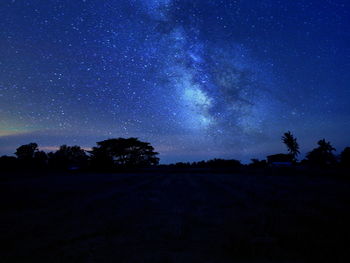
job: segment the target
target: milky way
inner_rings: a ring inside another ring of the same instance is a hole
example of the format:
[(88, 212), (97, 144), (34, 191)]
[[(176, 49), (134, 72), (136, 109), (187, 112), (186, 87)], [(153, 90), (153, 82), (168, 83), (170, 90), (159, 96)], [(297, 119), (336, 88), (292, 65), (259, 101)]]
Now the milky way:
[(162, 162), (206, 159), (216, 157), (245, 159), (261, 157), (272, 152), (285, 150), (280, 142), (281, 133), (291, 129), (300, 140), (303, 152), (312, 147), (320, 136), (329, 138), (338, 148), (346, 145), (345, 135), (350, 131), (349, 86), (349, 7), (345, 1), (229, 1), (141, 0), (99, 1), (95, 0), (75, 1), (61, 0), (5, 1), (0, 4), (0, 106), (0, 154), (11, 154), (18, 145), (34, 141), (46, 150), (51, 150), (61, 144), (78, 144), (86, 148), (92, 147), (96, 141), (107, 138), (135, 136), (152, 143), (159, 152)]

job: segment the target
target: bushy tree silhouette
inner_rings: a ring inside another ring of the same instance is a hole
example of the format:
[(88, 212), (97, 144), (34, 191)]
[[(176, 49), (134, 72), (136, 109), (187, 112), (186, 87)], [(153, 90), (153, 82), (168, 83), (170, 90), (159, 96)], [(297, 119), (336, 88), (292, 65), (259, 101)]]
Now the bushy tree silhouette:
[(156, 165), (159, 163), (159, 158), (157, 158), (158, 153), (154, 151), (154, 149), (149, 143), (140, 141), (136, 138), (117, 138), (115, 139), (110, 139), (98, 142), (97, 143), (97, 147), (93, 147), (92, 151), (90, 151), (92, 160), (93, 166), (107, 169), (119, 167), (142, 167)]
[(300, 154), (299, 147), (299, 145), (296, 138), (294, 137), (290, 131), (287, 132), (283, 134), (282, 139), (283, 142), (287, 147), (290, 155), (292, 155), (294, 161), (296, 161), (296, 157)]
[(17, 157), (18, 161), (20, 165), (19, 168), (22, 169), (42, 169), (46, 167), (47, 163), (47, 156), (45, 152), (41, 151), (39, 151), (37, 143), (28, 143), (30, 144), (23, 145), (17, 148), (15, 154)]
[(31, 161), (33, 158), (34, 160), (35, 153), (38, 152), (38, 145), (35, 143), (28, 143), (30, 144), (23, 145), (17, 148), (15, 154), (19, 160), (26, 160)]
[(324, 139), (323, 139), (319, 141), (318, 142), (318, 147), (314, 149), (306, 155), (307, 160), (313, 165), (324, 166), (334, 165), (336, 163), (336, 159), (333, 153), (336, 149), (332, 146), (330, 142), (328, 142)]
[(49, 163), (52, 168), (57, 169), (74, 169), (83, 168), (87, 166), (87, 163), (88, 157), (85, 151), (79, 146), (72, 146), (62, 145), (57, 151), (53, 153), (49, 153)]

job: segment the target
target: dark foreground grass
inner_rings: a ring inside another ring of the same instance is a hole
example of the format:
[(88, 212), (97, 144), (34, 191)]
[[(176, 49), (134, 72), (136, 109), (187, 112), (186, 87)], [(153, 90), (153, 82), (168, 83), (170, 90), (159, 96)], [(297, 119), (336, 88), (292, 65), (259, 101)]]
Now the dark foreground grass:
[(129, 174), (78, 174), (74, 175), (62, 174), (12, 178), (8, 176), (0, 184), (1, 211), (0, 226), (0, 262), (182, 262), (350, 262), (349, 250), (350, 222), (350, 183), (348, 179), (329, 176), (313, 176), (293, 174), (255, 174), (165, 173)]

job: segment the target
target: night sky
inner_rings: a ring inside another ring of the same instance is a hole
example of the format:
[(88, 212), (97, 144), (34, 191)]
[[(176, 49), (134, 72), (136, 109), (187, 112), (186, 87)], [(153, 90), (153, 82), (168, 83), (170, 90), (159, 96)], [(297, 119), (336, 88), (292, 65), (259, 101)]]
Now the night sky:
[(0, 154), (12, 154), (19, 145), (36, 141), (42, 150), (49, 151), (62, 144), (77, 145), (87, 148), (94, 146), (96, 141), (119, 137), (137, 137), (152, 144), (160, 154), (161, 162), (194, 161), (216, 157), (237, 159), (245, 161), (255, 157), (262, 158), (271, 153), (286, 152), (286, 148), (281, 142), (281, 135), (289, 129), (297, 137), (303, 154), (315, 147), (318, 139), (325, 138), (336, 147), (338, 155), (350, 141), (350, 3), (346, 0), (244, 0), (238, 1), (188, 0), (1, 0), (0, 7)]

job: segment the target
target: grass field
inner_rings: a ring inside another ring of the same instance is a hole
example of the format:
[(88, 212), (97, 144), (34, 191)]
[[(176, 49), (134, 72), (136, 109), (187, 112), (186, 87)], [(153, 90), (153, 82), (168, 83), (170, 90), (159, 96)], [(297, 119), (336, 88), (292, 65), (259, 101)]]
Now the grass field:
[(350, 180), (327, 177), (313, 177), (293, 175), (283, 176), (228, 174), (149, 173), (145, 174), (61, 174), (5, 180), (0, 182), (1, 211), (0, 224), (0, 262), (146, 262), (152, 263), (199, 262), (203, 263), (230, 262), (349, 262), (350, 227)]

